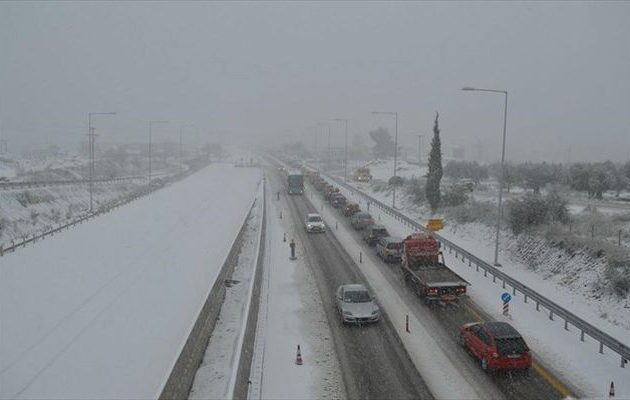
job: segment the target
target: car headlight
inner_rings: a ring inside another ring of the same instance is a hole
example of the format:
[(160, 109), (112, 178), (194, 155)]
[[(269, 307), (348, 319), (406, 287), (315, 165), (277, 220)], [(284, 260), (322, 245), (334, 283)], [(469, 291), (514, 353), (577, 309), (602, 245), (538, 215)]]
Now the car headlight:
[(379, 310), (374, 310), (372, 313), (372, 315), (377, 315), (379, 312)]
[(312, 229), (313, 226), (310, 224), (308, 224), (307, 227), (308, 229)]
[(352, 316), (352, 313), (349, 311), (343, 311), (344, 316), (345, 315)]

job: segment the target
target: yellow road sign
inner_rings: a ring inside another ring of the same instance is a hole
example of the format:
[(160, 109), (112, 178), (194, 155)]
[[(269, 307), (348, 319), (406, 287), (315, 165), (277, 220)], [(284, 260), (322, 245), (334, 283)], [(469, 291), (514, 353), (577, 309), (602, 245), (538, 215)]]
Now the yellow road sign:
[(444, 225), (443, 224), (443, 220), (441, 219), (429, 219), (426, 228), (432, 231), (437, 231), (443, 229)]

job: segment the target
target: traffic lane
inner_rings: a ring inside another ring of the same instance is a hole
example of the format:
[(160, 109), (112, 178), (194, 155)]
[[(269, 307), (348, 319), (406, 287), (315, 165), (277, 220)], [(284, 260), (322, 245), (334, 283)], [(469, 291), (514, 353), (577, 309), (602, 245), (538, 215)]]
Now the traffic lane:
[(379, 323), (361, 327), (344, 326), (336, 309), (334, 295), (338, 286), (342, 284), (355, 282), (366, 283), (358, 272), (353, 260), (337, 242), (331, 234), (307, 234), (301, 227), (303, 216), (310, 212), (317, 212), (311, 205), (307, 205), (305, 196), (286, 196), (291, 216), (298, 225), (296, 233), (302, 246), (302, 252), (314, 273), (332, 333), (335, 346), (344, 375), (347, 393), (350, 398), (416, 398), (429, 399), (433, 398), (422, 378), (415, 368), (386, 315)]
[(339, 285), (350, 283), (365, 283), (363, 277), (359, 275), (353, 265), (353, 261), (341, 260), (349, 256), (331, 242), (330, 233), (307, 239), (317, 261), (314, 266), (319, 269), (318, 279), (322, 285), (322, 296), (336, 334), (343, 337), (343, 344), (352, 359), (354, 366), (360, 372), (356, 377), (359, 397), (384, 398), (428, 398), (429, 392), (403, 346), (385, 314), (381, 322), (360, 327), (354, 326), (344, 326), (335, 304), (334, 294)]
[[(564, 398), (572, 392), (556, 378), (538, 364), (527, 374), (512, 372), (498, 372), (489, 374), (481, 370), (479, 362), (459, 345), (459, 329), (464, 323), (482, 320), (488, 320), (474, 303), (467, 297), (458, 305), (440, 306), (428, 306), (405, 284), (399, 264), (386, 264), (376, 255), (373, 247), (369, 247), (362, 239), (362, 231), (355, 231), (354, 236), (360, 247), (364, 257), (368, 257), (381, 268), (384, 275), (393, 286), (403, 288), (401, 295), (417, 317), (429, 326), (436, 333), (435, 338), (444, 348), (451, 361), (460, 365), (465, 376), (477, 382), (482, 382), (487, 385), (494, 385), (506, 396), (511, 398), (536, 399), (553, 399)], [(347, 219), (339, 213), (341, 222), (347, 229), (354, 230)]]

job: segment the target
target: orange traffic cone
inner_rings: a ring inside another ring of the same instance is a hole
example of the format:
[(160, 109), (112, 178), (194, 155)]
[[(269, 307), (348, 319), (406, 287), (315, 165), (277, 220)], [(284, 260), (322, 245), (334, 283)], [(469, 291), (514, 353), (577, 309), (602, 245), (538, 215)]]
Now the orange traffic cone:
[(296, 364), (298, 365), (302, 365), (303, 363), (303, 361), (300, 346), (298, 343), (297, 347)]
[(609, 393), (609, 398), (611, 398), (615, 397), (615, 394), (614, 383), (615, 382), (611, 381)]

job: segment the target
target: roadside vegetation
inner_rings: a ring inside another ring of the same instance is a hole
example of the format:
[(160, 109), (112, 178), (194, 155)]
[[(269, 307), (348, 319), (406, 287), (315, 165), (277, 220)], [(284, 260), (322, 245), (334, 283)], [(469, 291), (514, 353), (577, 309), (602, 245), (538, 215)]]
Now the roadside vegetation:
[[(517, 164), (513, 163), (506, 165), (505, 190), (525, 192), (521, 196), (505, 202), (503, 223), (508, 235), (505, 245), (515, 259), (535, 270), (545, 270), (545, 274), (562, 274), (565, 280), (579, 280), (578, 274), (586, 274), (583, 265), (589, 265), (599, 272), (591, 285), (594, 297), (603, 290), (620, 298), (627, 298), (630, 292), (630, 249), (626, 246), (630, 239), (630, 213), (602, 213), (595, 207), (587, 207), (579, 212), (569, 213), (568, 197), (583, 194), (586, 198), (601, 199), (608, 194), (609, 199), (625, 200), (624, 191), (630, 189), (630, 163), (616, 164), (611, 162), (597, 163), (578, 163), (570, 165), (528, 162)], [(498, 164), (482, 165), (475, 162), (449, 161), (444, 168), (444, 176), (449, 180), (440, 186), (440, 203), (436, 213), (446, 220), (455, 222), (459, 225), (472, 224), (481, 224), (491, 231), (495, 227), (497, 214), (496, 204), (475, 199), (473, 194), (488, 190), (488, 179), (498, 180), (500, 172)], [(409, 202), (428, 218), (431, 213), (431, 205), (427, 198), (426, 177), (415, 177), (402, 180), (401, 187)], [(391, 187), (385, 181), (373, 181), (371, 188), (376, 192), (390, 191)], [(473, 184), (472, 193), (463, 181)]]

